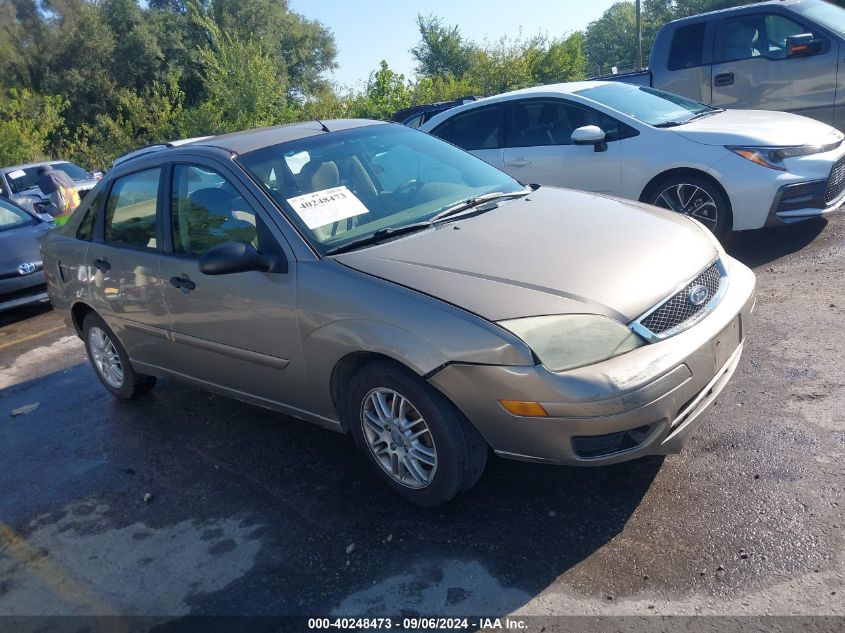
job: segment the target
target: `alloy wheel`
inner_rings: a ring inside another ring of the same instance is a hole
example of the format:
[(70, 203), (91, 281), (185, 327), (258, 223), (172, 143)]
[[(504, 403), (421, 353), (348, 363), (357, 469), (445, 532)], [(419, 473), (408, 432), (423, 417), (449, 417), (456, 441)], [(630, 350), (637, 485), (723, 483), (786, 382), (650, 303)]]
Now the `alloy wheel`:
[(93, 363), (101, 377), (113, 388), (120, 389), (124, 382), (124, 374), (121, 361), (115, 346), (105, 331), (95, 326), (89, 329), (88, 337), (89, 347)]
[(379, 388), (370, 391), (364, 398), (361, 411), (361, 421), (364, 438), (370, 451), (384, 471), (396, 482), (408, 488), (419, 489), (428, 486), (433, 480), (437, 467), (437, 452), (431, 432), (421, 413), (406, 397), (391, 389)]
[(658, 206), (690, 216), (699, 221), (715, 234), (719, 219), (719, 211), (716, 203), (712, 196), (705, 190), (697, 185), (680, 183), (672, 185), (663, 190), (656, 198), (654, 204)]

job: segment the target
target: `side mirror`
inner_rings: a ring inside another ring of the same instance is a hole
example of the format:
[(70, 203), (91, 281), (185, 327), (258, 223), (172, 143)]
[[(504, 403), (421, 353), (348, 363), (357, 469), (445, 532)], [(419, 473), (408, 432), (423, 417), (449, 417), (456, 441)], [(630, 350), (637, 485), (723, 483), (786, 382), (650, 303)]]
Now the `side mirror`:
[(55, 218), (51, 215), (47, 213), (38, 213), (38, 217), (43, 221), (50, 224), (54, 224), (55, 220)]
[(805, 33), (787, 37), (786, 42), (786, 57), (792, 57), (809, 56), (817, 54), (821, 51), (823, 41), (817, 38), (811, 33)]
[(602, 152), (607, 150), (606, 135), (602, 129), (594, 125), (590, 125), (577, 128), (572, 132), (571, 139), (574, 145), (593, 145), (596, 152)]
[(287, 260), (284, 254), (272, 255), (263, 255), (259, 253), (248, 243), (231, 241), (220, 244), (208, 250), (199, 260), (199, 270), (205, 275), (220, 275), (251, 271), (278, 273), (286, 273), (288, 269)]

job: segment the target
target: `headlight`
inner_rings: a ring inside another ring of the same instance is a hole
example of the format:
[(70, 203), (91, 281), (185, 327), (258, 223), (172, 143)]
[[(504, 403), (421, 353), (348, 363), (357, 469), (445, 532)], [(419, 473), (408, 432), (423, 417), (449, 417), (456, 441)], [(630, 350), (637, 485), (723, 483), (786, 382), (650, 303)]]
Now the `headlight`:
[(552, 371), (561, 371), (595, 363), (614, 357), (644, 345), (645, 341), (635, 334), (624, 325), (610, 318), (598, 315), (581, 314), (529, 317), (502, 321), (497, 323), (512, 332), (526, 342), (545, 367)]
[(819, 153), (833, 149), (836, 145), (829, 146), (815, 145), (806, 145), (802, 146), (774, 147), (748, 147), (726, 146), (727, 149), (744, 158), (761, 166), (776, 170), (785, 171), (785, 167), (783, 161), (787, 158), (814, 154)]

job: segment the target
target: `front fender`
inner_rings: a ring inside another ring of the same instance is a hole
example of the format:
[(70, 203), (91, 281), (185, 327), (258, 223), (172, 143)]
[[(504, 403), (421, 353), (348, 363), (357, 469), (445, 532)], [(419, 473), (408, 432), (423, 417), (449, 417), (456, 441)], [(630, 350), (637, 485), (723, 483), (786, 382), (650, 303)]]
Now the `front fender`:
[(360, 319), (347, 319), (332, 322), (315, 330), (302, 342), (302, 350), (308, 376), (308, 383), (313, 390), (309, 398), (314, 411), (321, 415), (336, 419), (338, 414), (334, 407), (331, 385), (334, 370), (348, 356), (361, 353), (377, 354), (394, 360), (421, 376), (428, 376), (452, 362), (463, 362), (489, 364), (533, 364), (532, 359), (524, 355), (521, 350), (515, 350), (503, 339), (487, 335), (486, 348), (477, 347), (478, 340), (472, 341), (474, 349), (443, 349), (443, 343), (431, 341), (409, 330), (390, 323), (380, 321)]

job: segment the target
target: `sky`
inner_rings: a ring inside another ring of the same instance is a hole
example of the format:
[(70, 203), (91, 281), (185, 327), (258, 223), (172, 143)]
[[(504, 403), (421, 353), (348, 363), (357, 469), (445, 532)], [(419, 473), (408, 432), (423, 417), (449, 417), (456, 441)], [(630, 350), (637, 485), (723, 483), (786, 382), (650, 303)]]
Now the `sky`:
[(599, 17), (615, 0), (438, 0), (424, 0), (413, 2), (406, 0), (290, 0), (291, 9), (309, 18), (319, 20), (333, 32), (338, 50), (337, 61), (339, 66), (332, 77), (339, 85), (360, 88), (384, 58), (392, 69), (411, 79), (414, 75), (414, 62), (408, 50), (419, 41), (415, 20), (418, 13), (438, 15), (448, 25), (457, 24), (467, 39), (480, 42), (486, 38), (493, 41), (504, 35), (515, 37), (519, 35), (531, 36), (541, 32), (554, 39), (583, 28)]

